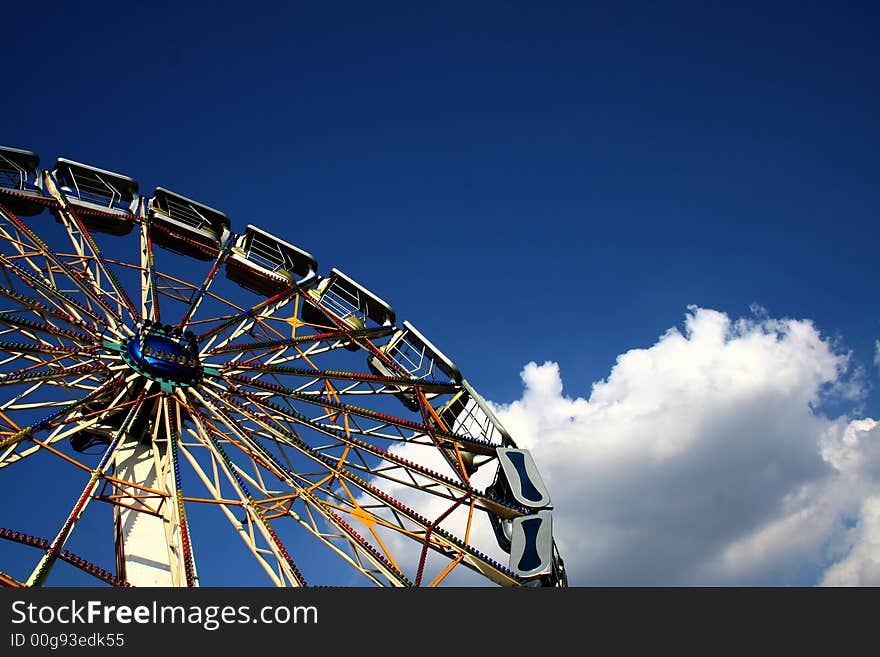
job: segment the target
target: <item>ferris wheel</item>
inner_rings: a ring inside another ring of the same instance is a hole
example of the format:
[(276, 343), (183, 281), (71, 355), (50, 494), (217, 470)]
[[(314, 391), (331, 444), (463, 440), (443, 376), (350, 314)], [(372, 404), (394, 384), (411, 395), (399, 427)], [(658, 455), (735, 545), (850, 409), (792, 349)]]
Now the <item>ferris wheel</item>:
[(335, 267), (321, 275), (311, 254), (255, 225), (235, 226), (223, 212), (160, 186), (147, 198), (133, 178), (64, 158), (44, 171), (36, 153), (0, 146), (0, 495), (0, 583), (9, 586), (38, 586), (87, 580), (118, 586), (319, 585), (427, 586), (440, 584), (566, 586), (565, 570), (553, 536), (551, 497), (528, 450), (519, 449), (485, 401), (437, 346), (369, 289)]

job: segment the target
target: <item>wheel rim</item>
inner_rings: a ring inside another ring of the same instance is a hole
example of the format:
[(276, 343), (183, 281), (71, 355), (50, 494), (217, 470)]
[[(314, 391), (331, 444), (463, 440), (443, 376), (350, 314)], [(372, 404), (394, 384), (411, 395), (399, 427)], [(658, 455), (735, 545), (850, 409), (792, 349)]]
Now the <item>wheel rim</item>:
[[(0, 149), (0, 357), (0, 481), (21, 489), (25, 476), (10, 473), (31, 468), (34, 486), (43, 486), (40, 463), (65, 464), (79, 494), (52, 500), (61, 511), (34, 526), (48, 535), (0, 528), (7, 543), (38, 556), (26, 573), (0, 567), (0, 582), (9, 585), (44, 585), (61, 562), (113, 585), (214, 585), (225, 567), (263, 578), (252, 583), (285, 586), (331, 583), (400, 586), (492, 582), (502, 585), (565, 585), (564, 569), (553, 539), (550, 498), (527, 452), (518, 449), (491, 410), (449, 359), (407, 321), (398, 326), (391, 306), (335, 268), (322, 277), (308, 253), (251, 225), (239, 235), (221, 212), (159, 187), (150, 198), (138, 196), (136, 181), (60, 158), (53, 171), (42, 171), (14, 149)], [(94, 507), (112, 509), (114, 573), (79, 555), (78, 529), (88, 515), (108, 515)], [(226, 564), (227, 542), (240, 544), (239, 555)], [(21, 492), (7, 491), (18, 504), (26, 504)]]

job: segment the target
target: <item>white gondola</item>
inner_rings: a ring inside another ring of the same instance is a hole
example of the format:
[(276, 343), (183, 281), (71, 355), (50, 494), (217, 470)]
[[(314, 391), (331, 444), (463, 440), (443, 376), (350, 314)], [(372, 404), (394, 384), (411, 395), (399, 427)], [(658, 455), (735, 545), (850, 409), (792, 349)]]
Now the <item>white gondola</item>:
[[(330, 270), (330, 275), (322, 280), (314, 287), (307, 292), (317, 305), (323, 307), (353, 328), (358, 329), (387, 326), (393, 326), (396, 316), (390, 305), (361, 285), (335, 268)], [(338, 328), (319, 309), (307, 304), (303, 309), (302, 315), (306, 322), (331, 329)], [(359, 349), (355, 344), (354, 349)]]
[(130, 177), (59, 157), (51, 176), (58, 189), (91, 230), (118, 235), (128, 234), (134, 226), (134, 215), (139, 201), (138, 192), (138, 183)]
[(548, 511), (542, 511), (535, 514), (517, 517), (511, 521), (510, 554), (509, 566), (511, 570), (521, 577), (527, 579), (552, 578), (555, 568), (555, 548), (552, 531), (552, 513)]
[[(498, 465), (495, 480), (489, 490), (494, 496), (525, 508), (530, 514), (551, 508), (551, 499), (531, 455), (528, 450), (500, 446), (496, 451)], [(509, 552), (513, 526), (510, 521), (496, 517), (489, 517), (500, 546)]]
[(176, 252), (203, 260), (209, 260), (216, 256), (216, 252), (227, 238), (231, 224), (229, 219), (224, 213), (159, 186), (155, 191), (149, 203), (149, 210), (152, 240), (155, 244)]
[(488, 461), (494, 461), (496, 454), (496, 446), (510, 446), (514, 444), (512, 438), (477, 391), (472, 388), (466, 379), (461, 379), (459, 383), (461, 388), (437, 413), (438, 419), (431, 418), (429, 422), (440, 429), (458, 435), (478, 439), (471, 450), (459, 449), (467, 472), (471, 474)]
[(244, 234), (238, 237), (226, 264), (226, 276), (238, 284), (259, 294), (270, 296), (288, 288), (292, 285), (307, 286), (317, 277), (317, 262), (310, 254), (252, 225), (248, 225)]
[[(456, 365), (407, 321), (403, 321), (403, 330), (397, 331), (381, 350), (388, 357), (411, 378), (426, 382), (421, 388), (426, 395), (434, 392), (429, 382), (437, 382), (445, 384), (461, 382), (461, 375)], [(368, 357), (368, 365), (374, 373), (384, 376), (400, 376), (402, 372), (390, 366), (376, 355)], [(396, 395), (411, 411), (418, 411), (420, 407), (419, 402), (411, 388), (407, 389), (400, 388)], [(448, 385), (444, 385), (436, 392), (442, 392), (448, 390)]]
[(512, 438), (479, 394), (470, 385), (467, 380), (461, 379), (461, 389), (439, 412), (439, 417), (446, 430), (461, 435), (474, 437), (495, 445), (509, 446), (513, 444)]
[(528, 450), (512, 448), (497, 448), (497, 453), (499, 464), (498, 474), (493, 489), (496, 495), (532, 510), (544, 509), (551, 506), (551, 498), (531, 455)]
[(7, 147), (0, 146), (0, 202), (18, 215), (31, 216), (39, 213), (46, 205), (40, 201), (45, 200), (42, 189), (42, 179), (39, 168), (39, 157), (33, 152)]

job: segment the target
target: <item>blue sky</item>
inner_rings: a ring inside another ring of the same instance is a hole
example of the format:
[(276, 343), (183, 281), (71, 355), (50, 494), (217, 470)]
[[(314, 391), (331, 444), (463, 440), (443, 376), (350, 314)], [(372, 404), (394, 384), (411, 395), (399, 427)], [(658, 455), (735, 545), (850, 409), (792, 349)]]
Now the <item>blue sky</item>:
[(607, 378), (620, 353), (653, 345), (668, 328), (682, 325), (689, 304), (741, 318), (757, 303), (772, 318), (807, 319), (863, 372), (859, 404), (846, 400), (832, 413), (872, 418), (880, 414), (874, 360), (880, 313), (876, 304), (877, 180), (880, 145), (876, 11), (870, 7), (775, 3), (773, 7), (690, 4), (659, 8), (653, 3), (479, 3), (472, 4), (363, 3), (217, 3), (195, 9), (178, 4), (147, 9), (115, 3), (85, 12), (71, 6), (5, 8), (8, 95), (0, 112), (3, 144), (37, 151), (48, 167), (59, 154), (137, 177), (144, 193), (163, 185), (222, 209), (239, 225), (255, 223), (314, 253), (324, 272), (334, 265), (368, 285), (439, 345), (486, 397), (504, 405), (522, 397), (525, 363), (558, 362), (567, 396), (589, 398), (592, 383)]

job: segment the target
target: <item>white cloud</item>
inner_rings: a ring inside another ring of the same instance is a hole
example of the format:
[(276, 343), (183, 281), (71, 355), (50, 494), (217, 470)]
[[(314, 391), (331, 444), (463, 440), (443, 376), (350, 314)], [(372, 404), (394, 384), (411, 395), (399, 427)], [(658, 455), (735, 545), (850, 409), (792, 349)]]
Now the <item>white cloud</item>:
[[(857, 401), (864, 397), (859, 369), (808, 321), (770, 318), (765, 310), (737, 321), (715, 310), (690, 307), (682, 329), (669, 329), (651, 346), (622, 353), (606, 378), (594, 384), (588, 396), (566, 396), (557, 363), (527, 364), (522, 373), (524, 389), (521, 399), (492, 407), (521, 447), (530, 449), (554, 500), (554, 531), (573, 585), (775, 585), (823, 583), (831, 585), (880, 583), (880, 424), (872, 420), (825, 416), (821, 411), (824, 400)], [(405, 488), (384, 486), (388, 492), (434, 518), (446, 508), (439, 501), (426, 506)], [(503, 563), (506, 559), (485, 526), (477, 526), (471, 536)], [(443, 466), (423, 448), (407, 446), (393, 450), (439, 470)], [(447, 581), (456, 585), (480, 582), (459, 567)], [(443, 525), (461, 535), (465, 516), (457, 512)], [(493, 473), (479, 470), (476, 483), (485, 487)]]
[(860, 510), (858, 524), (847, 533), (849, 551), (847, 555), (828, 569), (822, 580), (823, 585), (836, 586), (880, 586), (880, 496), (873, 496), (865, 499)]
[[(872, 420), (829, 419), (817, 411), (826, 395), (847, 391), (849, 356), (837, 352), (809, 321), (773, 320), (764, 315), (733, 321), (722, 312), (690, 307), (683, 330), (670, 329), (650, 348), (632, 350), (620, 356), (608, 377), (594, 385), (588, 399), (565, 397), (559, 367), (555, 363), (527, 364), (522, 374), (525, 389), (521, 400), (496, 407), (499, 417), (521, 446), (530, 448), (554, 497), (556, 535), (574, 585), (679, 584), (689, 585), (813, 583), (831, 560), (841, 560), (828, 571), (826, 583), (840, 584), (868, 578), (880, 531), (880, 520), (867, 501), (880, 492), (880, 431)], [(847, 530), (847, 519), (859, 515), (857, 527)]]

